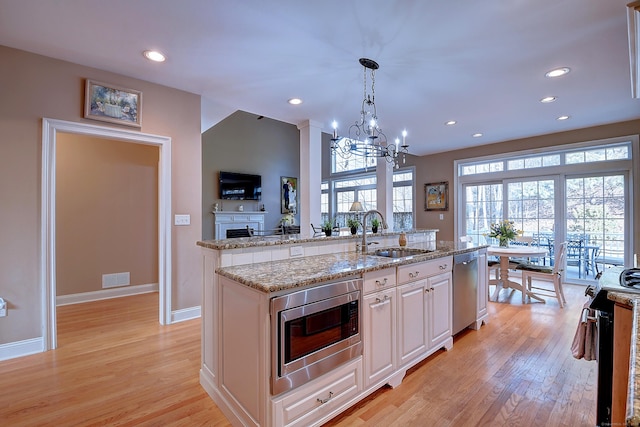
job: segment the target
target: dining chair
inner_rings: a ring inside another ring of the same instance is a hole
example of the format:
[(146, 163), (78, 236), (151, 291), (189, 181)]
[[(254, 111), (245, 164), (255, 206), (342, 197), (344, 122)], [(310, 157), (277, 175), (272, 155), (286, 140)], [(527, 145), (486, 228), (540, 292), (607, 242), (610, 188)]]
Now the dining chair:
[[(527, 236), (517, 235), (512, 245), (517, 246), (531, 246), (533, 242), (533, 236)], [(531, 263), (531, 259), (529, 257), (523, 258), (513, 258), (513, 257), (509, 259), (509, 268), (515, 270), (518, 265)]]
[(320, 227), (316, 228), (312, 223), (310, 224), (313, 231), (313, 237), (320, 235), (324, 235), (324, 234), (323, 230)]
[(583, 244), (584, 240), (581, 238), (573, 240), (569, 240), (567, 243), (566, 252), (566, 266), (574, 266), (578, 268), (578, 277), (582, 279), (584, 256), (584, 248)]
[[(542, 297), (547, 296), (556, 297), (562, 309), (566, 301), (563, 290), (562, 283), (565, 265), (567, 246), (567, 241), (556, 246), (554, 262), (554, 266), (544, 266), (533, 264), (522, 264), (518, 268), (522, 273), (523, 301), (524, 303), (525, 293), (528, 292)], [(552, 288), (544, 285), (544, 283), (552, 283)]]

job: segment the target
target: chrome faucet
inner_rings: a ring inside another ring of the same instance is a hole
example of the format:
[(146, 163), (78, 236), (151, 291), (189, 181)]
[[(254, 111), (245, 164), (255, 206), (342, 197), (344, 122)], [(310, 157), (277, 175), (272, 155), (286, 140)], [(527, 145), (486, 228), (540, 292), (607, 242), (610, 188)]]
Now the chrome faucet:
[[(388, 228), (383, 215), (377, 210), (369, 210), (364, 214), (362, 222), (362, 240), (361, 249), (363, 254), (366, 254), (368, 251), (368, 247), (366, 235), (366, 220), (369, 214), (376, 213), (379, 215), (382, 221), (382, 226), (384, 230)], [(377, 243), (376, 241), (372, 243)]]

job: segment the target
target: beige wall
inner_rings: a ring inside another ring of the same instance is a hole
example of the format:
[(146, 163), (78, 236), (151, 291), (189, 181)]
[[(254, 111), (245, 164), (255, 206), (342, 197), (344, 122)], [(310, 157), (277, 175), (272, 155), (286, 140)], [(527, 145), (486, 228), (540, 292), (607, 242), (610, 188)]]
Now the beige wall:
[[(201, 298), (201, 266), (198, 249), (194, 243), (201, 238), (201, 164), (200, 99), (198, 95), (111, 73), (0, 46), (0, 136), (0, 296), (9, 302), (9, 316), (0, 319), (0, 344), (42, 337), (40, 270), (40, 227), (41, 133), (43, 117), (118, 128), (117, 125), (83, 119), (84, 80), (87, 78), (143, 91), (141, 132), (172, 137), (172, 213), (191, 214), (191, 226), (173, 227), (172, 298), (172, 311), (199, 306)], [(150, 73), (159, 64), (149, 64)]]
[[(438, 240), (453, 240), (455, 217), (454, 212), (455, 188), (453, 188), (454, 168), (453, 162), (456, 160), (547, 147), (625, 136), (640, 135), (640, 120), (632, 121), (534, 137), (436, 154), (417, 158), (413, 157), (410, 162), (415, 162), (416, 170), (416, 192), (417, 228), (436, 228), (440, 229)], [(435, 211), (424, 212), (424, 183), (448, 181), (450, 193), (449, 198), (449, 211), (445, 212)], [(640, 204), (640, 185), (634, 185), (634, 224), (640, 224)], [(640, 227), (636, 225), (634, 242), (639, 242), (638, 234)], [(444, 213), (444, 220), (439, 220), (439, 213)], [(636, 176), (634, 183), (638, 182)], [(635, 159), (636, 165), (639, 159)]]
[(78, 135), (59, 133), (56, 143), (56, 288), (58, 296), (102, 290), (102, 274), (130, 272), (130, 285), (158, 283), (158, 173), (159, 147)]
[[(202, 216), (203, 220), (202, 239), (214, 239), (213, 215), (211, 213), (216, 202), (225, 210), (234, 211), (239, 205), (243, 205), (245, 211), (258, 211), (263, 204), (266, 210), (265, 221), (265, 229), (275, 229), (283, 216), (280, 206), (280, 176), (300, 177), (300, 133), (296, 126), (264, 117), (257, 120), (257, 115), (241, 111), (237, 111), (232, 114), (202, 134)], [(262, 177), (262, 201), (245, 201), (219, 200), (219, 171), (256, 174)]]

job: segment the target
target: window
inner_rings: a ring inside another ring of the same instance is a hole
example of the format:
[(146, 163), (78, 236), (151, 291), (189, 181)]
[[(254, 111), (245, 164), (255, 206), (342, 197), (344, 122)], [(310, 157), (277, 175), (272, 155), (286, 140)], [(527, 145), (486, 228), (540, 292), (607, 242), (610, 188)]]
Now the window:
[(365, 210), (375, 208), (377, 204), (376, 197), (376, 176), (368, 175), (353, 176), (349, 178), (334, 181), (334, 190), (336, 203), (335, 216), (335, 223), (341, 227), (345, 227), (347, 218), (352, 217), (354, 214), (350, 212), (351, 205), (356, 201), (360, 202)]
[[(349, 210), (354, 201), (359, 201), (365, 210), (377, 209), (376, 173), (366, 169), (376, 167), (377, 158), (366, 158), (355, 156), (349, 159), (343, 159), (338, 155), (332, 153), (332, 172), (337, 175), (330, 178), (328, 182), (324, 182), (321, 191), (321, 204), (322, 208), (321, 217), (323, 221), (333, 218), (339, 226), (344, 227), (347, 219), (353, 215)], [(395, 230), (404, 229), (410, 229), (414, 227), (414, 170), (410, 168), (393, 172), (393, 226)], [(345, 139), (343, 138), (338, 144), (345, 144)]]
[(485, 243), (489, 224), (505, 219), (514, 221), (516, 228), (533, 237), (535, 244), (548, 246), (550, 255), (540, 262), (551, 263), (556, 242), (564, 241), (577, 243), (579, 251), (566, 267), (566, 278), (572, 281), (594, 280), (597, 272), (613, 265), (623, 265), (631, 252), (631, 224), (629, 183), (632, 169), (632, 141), (618, 138), (605, 143), (601, 141), (580, 144), (581, 148), (563, 147), (548, 150), (543, 154), (520, 153), (504, 154), (499, 161), (479, 159), (455, 162), (458, 172), (457, 185), (460, 189), (456, 205), (464, 207), (457, 219), (458, 235), (471, 235), (476, 242)]
[(464, 222), (465, 226), (464, 231), (461, 235), (471, 236), (474, 242), (480, 244), (486, 244), (487, 242), (484, 236), (489, 232), (490, 225), (497, 222), (502, 219), (503, 205), (503, 188), (502, 184), (482, 184), (478, 185), (469, 185), (465, 186), (464, 209), (465, 215)]
[(413, 228), (414, 221), (413, 214), (414, 199), (413, 182), (413, 170), (394, 173), (393, 178), (393, 230), (404, 230)]
[[(332, 173), (341, 173), (346, 172), (361, 171), (373, 168), (375, 169), (377, 161), (375, 157), (351, 156), (349, 158), (345, 159), (338, 155), (337, 155), (332, 151), (331, 155), (332, 163)], [(335, 144), (341, 149), (347, 150), (346, 149), (351, 140), (347, 138), (342, 138)]]
[(321, 220), (323, 223), (329, 219), (329, 186), (328, 182), (322, 182), (321, 185)]
[(464, 176), (488, 173), (499, 173), (505, 171), (510, 171), (531, 169), (573, 164), (603, 162), (619, 160), (629, 160), (631, 157), (631, 147), (630, 142), (626, 142), (593, 148), (573, 150), (565, 150), (559, 153), (539, 155), (518, 155), (510, 156), (504, 160), (487, 162), (486, 161), (468, 162), (461, 162), (459, 165), (459, 176)]
[(624, 175), (614, 175), (610, 176), (592, 176), (566, 179), (567, 207), (566, 226), (568, 239), (580, 241), (585, 254), (581, 267), (586, 275), (599, 272), (601, 266), (595, 264), (599, 261), (623, 264), (625, 219), (625, 188), (626, 180)]

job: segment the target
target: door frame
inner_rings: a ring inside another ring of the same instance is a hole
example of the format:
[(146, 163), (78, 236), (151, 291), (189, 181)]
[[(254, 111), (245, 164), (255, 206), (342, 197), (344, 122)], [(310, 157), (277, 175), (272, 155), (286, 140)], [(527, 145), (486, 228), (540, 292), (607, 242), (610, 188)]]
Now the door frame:
[(53, 119), (42, 118), (42, 166), (41, 199), (41, 239), (40, 284), (42, 299), (42, 328), (44, 351), (55, 349), (57, 345), (56, 294), (56, 236), (55, 231), (56, 219), (55, 215), (56, 203), (56, 141), (58, 132), (92, 136), (159, 147), (158, 196), (158, 240), (159, 322), (163, 325), (171, 323), (172, 268), (171, 233), (171, 137), (148, 134), (127, 130)]

